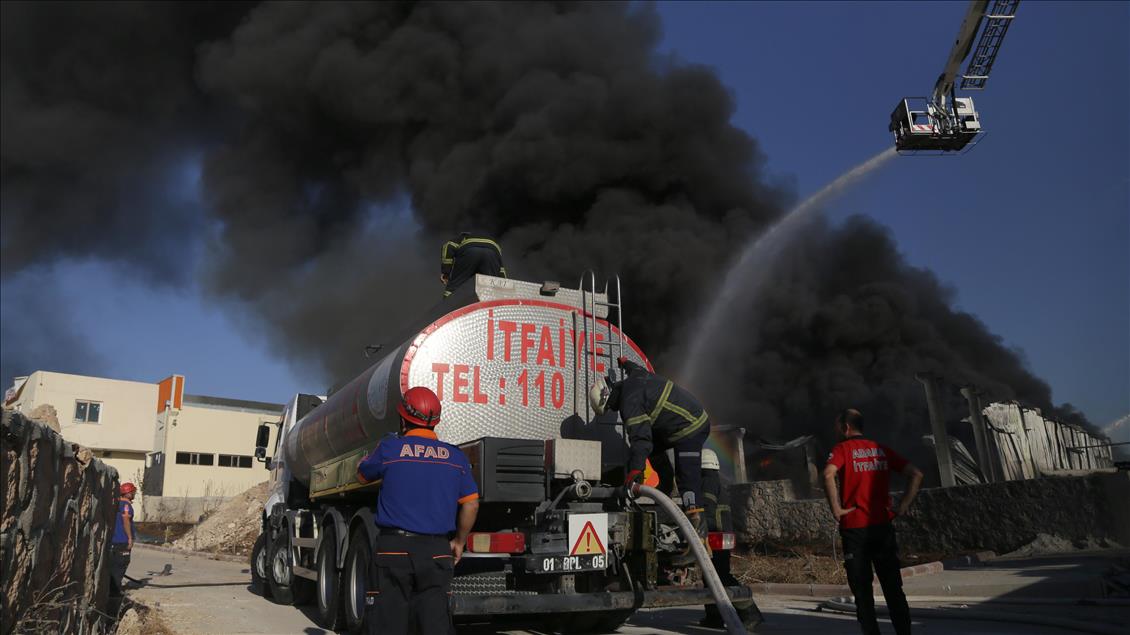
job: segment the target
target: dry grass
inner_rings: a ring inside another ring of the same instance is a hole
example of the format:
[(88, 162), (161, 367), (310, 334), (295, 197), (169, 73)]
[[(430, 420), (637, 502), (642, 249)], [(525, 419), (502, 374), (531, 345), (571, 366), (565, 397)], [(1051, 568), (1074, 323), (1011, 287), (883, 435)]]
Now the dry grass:
[(841, 561), (826, 555), (815, 554), (803, 549), (792, 548), (773, 551), (769, 553), (746, 552), (732, 554), (732, 573), (744, 584), (766, 583), (829, 584), (847, 584), (846, 575)]

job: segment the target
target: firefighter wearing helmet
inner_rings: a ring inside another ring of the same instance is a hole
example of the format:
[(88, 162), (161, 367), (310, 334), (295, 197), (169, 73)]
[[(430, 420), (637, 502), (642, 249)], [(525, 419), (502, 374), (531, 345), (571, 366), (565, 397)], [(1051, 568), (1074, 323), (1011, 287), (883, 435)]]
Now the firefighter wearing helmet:
[(438, 440), (435, 429), (440, 422), (441, 404), (435, 393), (426, 387), (413, 387), (404, 393), (398, 407), (402, 433), (386, 437), (358, 464), (357, 477), (362, 484), (381, 480), (375, 521), (379, 531), (374, 562), (375, 588), (366, 594), (368, 629), (373, 634), (447, 633), (452, 630), (448, 601), (454, 566), (461, 558), (466, 540), (474, 524), (478, 509), (478, 490), (467, 458), (459, 448)]
[[(597, 414), (616, 409), (628, 429), (630, 448), (625, 485), (641, 480), (648, 459), (660, 477), (659, 489), (667, 494), (677, 482), (683, 509), (701, 538), (706, 537), (706, 523), (703, 517), (702, 468), (702, 449), (710, 430), (709, 416), (701, 404), (689, 391), (625, 358), (619, 358), (619, 366), (626, 372), (626, 379), (611, 384), (600, 377), (590, 391), (590, 401)], [(689, 548), (674, 561), (678, 565), (689, 564), (694, 560)], [(674, 468), (666, 454), (666, 450), (673, 450)]]
[(134, 513), (132, 502), (136, 495), (137, 488), (133, 483), (127, 482), (120, 485), (117, 501), (118, 513), (116, 517), (114, 533), (111, 540), (111, 594), (118, 598), (123, 594), (124, 586), (124, 581), (131, 557), (132, 546), (134, 541), (134, 530), (133, 523)]

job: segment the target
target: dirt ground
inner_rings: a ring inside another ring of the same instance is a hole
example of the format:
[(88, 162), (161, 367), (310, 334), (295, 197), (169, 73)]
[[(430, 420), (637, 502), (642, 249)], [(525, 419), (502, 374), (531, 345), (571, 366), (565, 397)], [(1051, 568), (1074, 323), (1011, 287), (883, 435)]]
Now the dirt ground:
[[(843, 567), (842, 554), (832, 552), (830, 548), (822, 549), (809, 546), (792, 546), (764, 544), (733, 552), (731, 568), (734, 576), (745, 583), (847, 584), (846, 575)], [(904, 553), (899, 556), (903, 567), (947, 559), (961, 554), (914, 554)]]

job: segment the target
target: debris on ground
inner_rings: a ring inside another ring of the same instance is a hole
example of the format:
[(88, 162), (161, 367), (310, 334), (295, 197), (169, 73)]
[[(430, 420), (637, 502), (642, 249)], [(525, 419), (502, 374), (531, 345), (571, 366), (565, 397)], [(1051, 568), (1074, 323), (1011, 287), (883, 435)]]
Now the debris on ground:
[(175, 631), (166, 623), (158, 609), (127, 599), (113, 631), (113, 635), (176, 635)]
[(1011, 552), (1004, 554), (1005, 557), (1026, 557), (1051, 554), (1070, 553), (1078, 551), (1115, 548), (1120, 547), (1116, 543), (1100, 538), (1096, 538), (1089, 536), (1084, 539), (1071, 540), (1060, 536), (1041, 533), (1029, 543)]
[(846, 575), (841, 560), (802, 549), (790, 549), (786, 550), (775, 550), (770, 555), (753, 552), (734, 553), (731, 558), (731, 571), (743, 584), (769, 583), (824, 584), (847, 584)]
[(263, 504), (268, 495), (268, 483), (264, 482), (251, 488), (221, 504), (206, 519), (180, 538), (174, 541), (171, 546), (178, 549), (237, 555), (249, 555), (260, 530)]

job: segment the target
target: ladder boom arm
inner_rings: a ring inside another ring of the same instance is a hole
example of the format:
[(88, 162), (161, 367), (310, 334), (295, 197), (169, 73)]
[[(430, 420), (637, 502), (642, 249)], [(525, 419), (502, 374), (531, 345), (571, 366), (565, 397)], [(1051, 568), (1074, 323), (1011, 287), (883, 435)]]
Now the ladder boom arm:
[(953, 89), (954, 83), (962, 63), (969, 54), (972, 48), (989, 0), (972, 0), (960, 26), (957, 39), (951, 51), (943, 72), (937, 81), (932, 96), (932, 102), (936, 104), (944, 104)]

